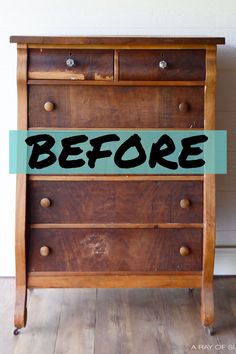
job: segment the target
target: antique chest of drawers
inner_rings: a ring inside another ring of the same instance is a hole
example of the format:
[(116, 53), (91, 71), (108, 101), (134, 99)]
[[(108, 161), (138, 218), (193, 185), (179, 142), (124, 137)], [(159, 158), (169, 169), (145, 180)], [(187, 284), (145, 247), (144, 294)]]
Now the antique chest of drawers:
[[(16, 283), (15, 334), (26, 325), (27, 288), (68, 287), (164, 287), (201, 288), (201, 313), (202, 325), (211, 333), (214, 316), (213, 289), (213, 277), (215, 234), (215, 175), (26, 175), (18, 174), (17, 180), (16, 233)], [(224, 38), (106, 37), (31, 37), (12, 36), (11, 42), (17, 42), (18, 60), (18, 130), (67, 129), (126, 129), (131, 131), (138, 129), (214, 129), (216, 65), (216, 45), (224, 43)]]

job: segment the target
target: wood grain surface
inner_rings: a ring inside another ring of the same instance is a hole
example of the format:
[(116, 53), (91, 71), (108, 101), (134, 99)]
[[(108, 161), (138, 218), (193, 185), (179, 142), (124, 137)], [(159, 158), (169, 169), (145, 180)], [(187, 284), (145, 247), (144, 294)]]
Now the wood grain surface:
[[(202, 222), (202, 181), (165, 181), (83, 181), (79, 182), (47, 181), (30, 181), (28, 186), (29, 190), (28, 195), (28, 222), (31, 223), (137, 223), (186, 223), (198, 223)], [(189, 208), (184, 209), (180, 207), (180, 202), (183, 198), (190, 199), (190, 204)], [(42, 198), (49, 198), (51, 205), (47, 208), (43, 208), (40, 203)]]
[[(119, 80), (145, 80), (149, 81), (156, 80), (156, 81), (161, 80), (167, 81), (171, 80), (175, 81), (182, 80), (190, 81), (191, 80), (205, 80), (205, 50), (131, 50), (119, 50)], [(165, 69), (159, 68), (159, 62), (164, 61), (168, 64)]]
[[(165, 229), (159, 230), (147, 229), (145, 230), (139, 229), (51, 229), (31, 229), (29, 233), (29, 240), (28, 271), (60, 271), (95, 272), (134, 272), (137, 274), (140, 272), (146, 272), (151, 273), (165, 270), (174, 271), (186, 270), (195, 271), (200, 271), (202, 267), (202, 230), (194, 229)], [(42, 246), (47, 246), (51, 252), (46, 257), (41, 255), (40, 250)], [(179, 253), (182, 246), (189, 247), (189, 256), (183, 256)]]
[(80, 36), (18, 36), (14, 35), (10, 37), (10, 42), (13, 43), (53, 44), (77, 44), (81, 45), (86, 44), (94, 44), (98, 45), (111, 44), (109, 45), (124, 44), (133, 45), (137, 44), (145, 46), (157, 44), (155, 45), (172, 44), (176, 45), (185, 44), (225, 44), (225, 38), (221, 37), (195, 37), (173, 36), (174, 37), (163, 36), (165, 37), (157, 36), (150, 37), (146, 36), (105, 36), (82, 37)]
[[(113, 50), (93, 50), (73, 49), (69, 50), (63, 49), (59, 50), (51, 49), (29, 49), (28, 78), (35, 79), (64, 79), (91, 80), (113, 80)], [(75, 61), (75, 65), (69, 68), (66, 64), (66, 60), (69, 58)]]
[[(27, 294), (26, 271), (26, 208), (27, 210), (26, 199), (27, 177), (25, 174), (17, 174), (16, 181), (16, 206), (15, 229), (15, 250), (16, 258), (15, 262), (16, 268), (16, 287), (15, 310), (14, 323), (16, 327), (20, 328), (26, 326), (27, 316)], [(17, 128), (21, 130), (27, 130), (27, 114), (28, 110), (27, 91), (27, 45), (17, 45), (17, 95), (18, 101), (17, 124)]]
[[(145, 87), (113, 86), (87, 86), (29, 85), (29, 112), (28, 119), (29, 127), (41, 127), (94, 128), (176, 128), (202, 128), (204, 123), (204, 87), (155, 87), (151, 86)], [(53, 102), (56, 108), (51, 112), (45, 112), (44, 105), (48, 101)], [(183, 102), (187, 102), (189, 106), (189, 110), (183, 113), (179, 109), (179, 105)]]
[[(203, 272), (202, 285), (201, 300), (202, 298), (201, 307), (201, 320), (203, 325), (211, 325), (214, 321), (214, 305), (213, 282), (213, 278), (215, 254), (216, 232), (216, 217), (215, 213), (216, 203), (216, 192), (215, 175), (207, 174), (204, 177), (204, 187), (203, 191), (204, 205), (203, 213), (204, 227), (203, 250), (204, 257), (203, 260)], [(215, 130), (215, 104), (216, 82), (216, 48), (212, 48), (206, 51), (206, 85), (204, 107), (204, 111), (205, 121), (204, 128), (210, 130)]]

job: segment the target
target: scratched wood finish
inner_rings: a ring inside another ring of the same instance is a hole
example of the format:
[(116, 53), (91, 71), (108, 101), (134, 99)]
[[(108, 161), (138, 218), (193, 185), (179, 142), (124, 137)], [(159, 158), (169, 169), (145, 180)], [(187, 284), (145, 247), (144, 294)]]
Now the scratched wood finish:
[[(40, 127), (95, 128), (168, 128), (176, 127), (181, 128), (202, 128), (204, 123), (204, 87), (152, 87), (88, 86), (29, 85), (29, 127)], [(54, 110), (50, 112), (46, 112), (44, 108), (44, 103), (48, 101), (53, 102), (55, 106)], [(181, 102), (187, 102), (189, 109), (185, 112), (180, 112), (179, 107)]]
[[(202, 221), (202, 181), (189, 182), (181, 181), (168, 181), (164, 182), (160, 181), (87, 181), (76, 182), (50, 181), (30, 181), (28, 186), (29, 190), (28, 197), (28, 205), (29, 223), (71, 223), (75, 222), (84, 223), (129, 223), (176, 222), (197, 223)], [(49, 208), (43, 208), (40, 203), (42, 198), (49, 198), (51, 205)], [(191, 202), (189, 208), (184, 209), (180, 207), (180, 200), (187, 199)]]
[[(120, 272), (122, 271), (127, 272), (131, 271), (140, 272), (155, 272), (165, 270), (177, 271), (182, 270), (187, 270), (196, 271), (201, 270), (202, 264), (202, 230), (192, 229), (163, 230), (117, 229), (82, 229), (78, 230), (72, 229), (62, 230), (60, 229), (48, 230), (31, 229), (29, 233), (29, 246), (28, 271), (85, 271)], [(40, 248), (45, 244), (50, 250), (49, 256), (45, 257), (40, 255)], [(179, 249), (184, 245), (190, 249), (189, 256), (181, 256)]]
[[(113, 80), (113, 50), (86, 50), (73, 49), (69, 50), (63, 49), (59, 50), (51, 49), (29, 49), (28, 78), (35, 79), (66, 79), (89, 80)], [(74, 59), (75, 65), (71, 67), (66, 66), (66, 61), (69, 58)]]
[[(162, 80), (167, 81), (171, 80), (175, 81), (182, 80), (205, 80), (205, 50), (131, 50), (119, 50), (119, 80), (126, 80), (155, 81)], [(167, 68), (163, 69), (159, 67), (159, 62), (164, 60), (167, 64)]]

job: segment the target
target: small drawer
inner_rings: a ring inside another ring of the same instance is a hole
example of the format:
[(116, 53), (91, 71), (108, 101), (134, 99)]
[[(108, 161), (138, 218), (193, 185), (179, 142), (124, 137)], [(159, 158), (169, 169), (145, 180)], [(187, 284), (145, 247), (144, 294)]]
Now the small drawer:
[(119, 50), (119, 80), (158, 81), (182, 81), (180, 80), (189, 81), (205, 80), (205, 50)]
[(113, 80), (113, 50), (98, 50), (76, 49), (29, 49), (28, 70), (28, 79), (60, 79), (83, 80)]
[(204, 87), (158, 87), (152, 86), (138, 87), (110, 86), (44, 85), (29, 85), (29, 106), (28, 121), (29, 127), (42, 127), (91, 128), (180, 128), (202, 128), (204, 124)]
[(202, 181), (196, 181), (191, 182), (183, 181), (34, 181), (30, 181), (28, 190), (29, 194), (28, 207), (29, 223), (132, 223), (136, 224), (149, 223), (202, 223)]
[(32, 272), (49, 271), (102, 272), (136, 272), (147, 272), (170, 271), (200, 271), (202, 268), (202, 230), (198, 229), (109, 229), (29, 229), (28, 267), (28, 271)]

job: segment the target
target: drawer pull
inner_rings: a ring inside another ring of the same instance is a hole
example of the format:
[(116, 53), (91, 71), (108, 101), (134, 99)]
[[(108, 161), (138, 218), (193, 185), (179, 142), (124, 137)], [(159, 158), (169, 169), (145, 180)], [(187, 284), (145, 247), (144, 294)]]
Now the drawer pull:
[(53, 103), (49, 101), (47, 102), (45, 102), (44, 107), (45, 111), (49, 112), (53, 111), (55, 107), (54, 103)]
[(181, 246), (179, 250), (181, 256), (188, 256), (190, 254), (190, 250), (189, 247), (185, 246)]
[(181, 102), (179, 105), (179, 111), (183, 113), (185, 113), (190, 110), (188, 109), (190, 108), (188, 103), (186, 102)]
[(50, 253), (50, 248), (47, 246), (42, 246), (40, 249), (40, 255), (44, 257), (48, 256)]
[(75, 60), (71, 58), (68, 58), (66, 61), (66, 65), (71, 68), (72, 67), (76, 66), (75, 65)]
[(163, 60), (159, 62), (159, 67), (164, 70), (166, 68), (167, 68), (168, 65), (166, 61), (164, 60)]
[(51, 206), (51, 202), (49, 198), (42, 198), (40, 202), (41, 207), (45, 208), (49, 208)]
[(180, 202), (180, 207), (184, 209), (189, 208), (191, 203), (190, 204), (190, 200), (188, 199), (181, 199)]

